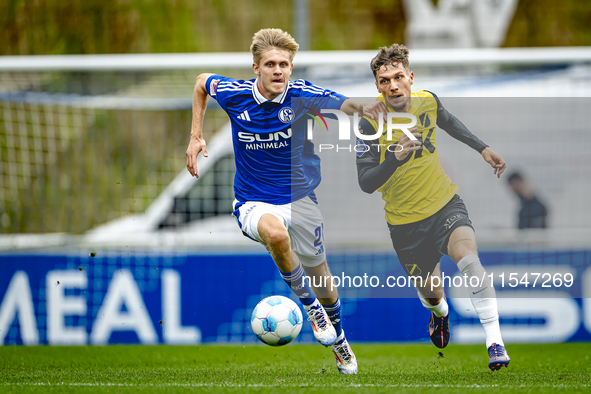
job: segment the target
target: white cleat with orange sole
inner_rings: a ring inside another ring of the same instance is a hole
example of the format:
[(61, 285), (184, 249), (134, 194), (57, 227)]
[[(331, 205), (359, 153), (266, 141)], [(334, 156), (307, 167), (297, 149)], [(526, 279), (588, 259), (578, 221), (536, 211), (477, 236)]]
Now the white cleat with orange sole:
[(350, 346), (345, 337), (344, 332), (342, 332), (341, 336), (337, 339), (336, 343), (332, 345), (332, 349), (335, 356), (337, 367), (341, 374), (358, 374), (358, 367), (356, 358)]
[(325, 346), (329, 346), (335, 343), (337, 338), (336, 331), (331, 322), (326, 312), (320, 303), (316, 300), (313, 304), (305, 308), (308, 315), (308, 319), (312, 326), (314, 336), (318, 342)]

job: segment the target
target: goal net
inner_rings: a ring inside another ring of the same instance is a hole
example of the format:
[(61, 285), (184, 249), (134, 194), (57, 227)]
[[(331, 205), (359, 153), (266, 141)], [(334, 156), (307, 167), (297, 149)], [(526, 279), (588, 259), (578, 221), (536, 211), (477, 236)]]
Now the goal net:
[[(196, 72), (0, 72), (0, 233), (81, 233), (108, 221), (127, 215), (144, 211), (184, 167), (184, 154), (190, 130), (192, 94)], [(226, 121), (222, 112), (213, 109), (208, 112), (205, 133), (208, 137)]]
[[(241, 78), (252, 78), (249, 54), (236, 54), (204, 54), (195, 61), (174, 55), (163, 55), (153, 58), (129, 55), (123, 60), (113, 57), (76, 57), (77, 66), (72, 66), (67, 59), (57, 65), (54, 58), (30, 58), (10, 67), (0, 66), (0, 140), (0, 234), (83, 233), (108, 222), (146, 212), (176, 178), (176, 195), (168, 193), (167, 210), (150, 223), (150, 230), (170, 230), (231, 213), (233, 167), (231, 151), (197, 184), (188, 178), (178, 179), (185, 169), (185, 152), (190, 131), (192, 98), (195, 77), (205, 68)], [(578, 97), (591, 96), (591, 75), (589, 51), (560, 49), (543, 51), (519, 50), (498, 50), (414, 51), (411, 60), (416, 76), (415, 88), (434, 90), (441, 98), (454, 97), (448, 104), (453, 111), (463, 113), (471, 99), (478, 97), (481, 112), (490, 110), (501, 115), (503, 110), (502, 101), (494, 101), (494, 109), (485, 103), (483, 97), (521, 96), (505, 103), (513, 107), (527, 101), (528, 97), (546, 96), (539, 110), (547, 112), (556, 96)], [(511, 134), (496, 133), (490, 127), (484, 141), (496, 146), (510, 162), (510, 170), (519, 169), (549, 206), (549, 227), (587, 229), (591, 214), (584, 197), (589, 191), (589, 182), (585, 180), (591, 159), (584, 149), (591, 141), (579, 119), (581, 104), (579, 100), (566, 125), (577, 129), (560, 129), (560, 121), (552, 119), (554, 129), (540, 127), (544, 122), (528, 125)], [(442, 158), (453, 180), (461, 183), (462, 197), (472, 205), (481, 230), (503, 240), (513, 237), (511, 232), (502, 234), (495, 230), (516, 227), (519, 204), (503, 180), (493, 198), (480, 177), (455, 165), (473, 153), (466, 149), (446, 149), (451, 153)], [(304, 76), (321, 85), (351, 96), (371, 97), (376, 92), (365, 59), (372, 57), (373, 51), (298, 54), (295, 78)], [(226, 114), (210, 99), (204, 132), (208, 140), (228, 122)], [(326, 177), (324, 185), (343, 184), (339, 179)], [(576, 209), (577, 215), (562, 214), (569, 209)], [(443, 146), (447, 146), (446, 136), (440, 131)]]

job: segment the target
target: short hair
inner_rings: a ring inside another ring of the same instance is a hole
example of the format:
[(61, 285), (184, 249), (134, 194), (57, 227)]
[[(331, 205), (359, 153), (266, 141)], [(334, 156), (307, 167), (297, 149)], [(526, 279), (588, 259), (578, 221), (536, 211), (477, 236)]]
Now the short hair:
[(409, 51), (406, 46), (397, 44), (393, 44), (389, 47), (380, 47), (378, 54), (371, 60), (370, 67), (373, 72), (375, 78), (378, 70), (383, 66), (386, 65), (392, 65), (396, 67), (400, 63), (409, 72), (409, 59), (408, 61)]
[(262, 29), (254, 34), (250, 49), (253, 56), (254, 63), (259, 64), (263, 54), (264, 53), (274, 48), (288, 51), (290, 55), (290, 60), (292, 63), (299, 46), (295, 40), (290, 34), (279, 29), (271, 28)]
[(522, 175), (518, 172), (513, 172), (512, 175), (511, 173), (507, 179), (508, 184), (509, 183), (511, 183), (515, 181), (523, 181), (524, 179)]

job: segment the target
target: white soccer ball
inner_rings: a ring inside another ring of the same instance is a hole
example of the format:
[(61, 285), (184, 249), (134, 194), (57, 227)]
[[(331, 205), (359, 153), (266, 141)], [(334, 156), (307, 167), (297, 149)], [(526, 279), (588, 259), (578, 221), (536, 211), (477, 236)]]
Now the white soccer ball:
[(251, 327), (257, 338), (267, 345), (276, 346), (286, 345), (296, 338), (302, 328), (303, 320), (301, 311), (297, 304), (290, 299), (282, 296), (272, 296), (264, 299), (259, 302), (253, 311), (251, 319)]

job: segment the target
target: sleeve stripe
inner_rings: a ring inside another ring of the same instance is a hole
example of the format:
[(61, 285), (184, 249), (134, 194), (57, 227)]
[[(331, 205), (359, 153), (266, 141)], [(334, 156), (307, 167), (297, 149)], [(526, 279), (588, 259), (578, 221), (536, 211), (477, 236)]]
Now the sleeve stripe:
[(312, 93), (314, 94), (325, 95), (328, 93), (326, 92), (330, 93), (330, 91), (321, 91), (313, 90), (302, 88), (301, 91)]
[(237, 81), (221, 81), (219, 84), (219, 86), (252, 86), (252, 82), (250, 81), (239, 82)]
[(314, 88), (306, 86), (294, 86), (294, 88), (305, 91), (313, 92), (318, 93), (323, 93), (327, 90), (324, 89)]
[(218, 83), (218, 87), (225, 88), (240, 88), (249, 89), (253, 86), (252, 85), (236, 84), (224, 84), (220, 83), (219, 85)]
[(319, 92), (323, 92), (327, 90), (325, 89), (320, 87), (312, 84), (313, 85), (307, 85), (301, 81), (298, 81), (294, 83), (293, 87), (295, 88), (304, 90), (305, 89), (315, 90)]
[(252, 89), (249, 87), (245, 87), (227, 88), (219, 88), (218, 86), (217, 91), (217, 92), (224, 91), (249, 91)]

